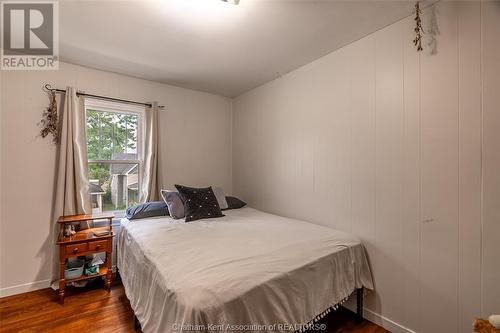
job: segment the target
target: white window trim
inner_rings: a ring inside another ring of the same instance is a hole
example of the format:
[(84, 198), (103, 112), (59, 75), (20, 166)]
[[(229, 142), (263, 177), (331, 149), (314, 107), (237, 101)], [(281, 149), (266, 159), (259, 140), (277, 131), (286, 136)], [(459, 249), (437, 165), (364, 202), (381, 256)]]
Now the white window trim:
[(130, 113), (143, 115), (145, 111), (146, 107), (142, 105), (133, 104), (124, 102), (120, 102), (104, 100), (90, 97), (85, 97), (85, 109), (95, 109), (103, 111), (111, 112), (126, 113)]

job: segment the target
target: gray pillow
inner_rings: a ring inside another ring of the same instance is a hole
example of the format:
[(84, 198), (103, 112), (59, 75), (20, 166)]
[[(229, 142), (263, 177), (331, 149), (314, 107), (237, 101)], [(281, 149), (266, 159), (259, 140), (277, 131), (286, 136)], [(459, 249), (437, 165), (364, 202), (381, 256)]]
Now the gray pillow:
[(164, 201), (156, 201), (152, 202), (148, 202), (136, 205), (128, 208), (126, 212), (126, 217), (130, 220), (146, 218), (151, 217), (161, 216), (165, 216), (169, 215), (168, 207)]
[(185, 211), (184, 204), (179, 194), (180, 193), (176, 191), (166, 190), (161, 190), (161, 195), (166, 204), (167, 204), (170, 216), (175, 219), (179, 219), (184, 218), (185, 214)]
[(212, 187), (212, 190), (215, 195), (216, 198), (219, 205), (220, 209), (227, 209), (228, 207), (228, 203), (227, 203), (225, 195), (222, 188), (220, 187)]

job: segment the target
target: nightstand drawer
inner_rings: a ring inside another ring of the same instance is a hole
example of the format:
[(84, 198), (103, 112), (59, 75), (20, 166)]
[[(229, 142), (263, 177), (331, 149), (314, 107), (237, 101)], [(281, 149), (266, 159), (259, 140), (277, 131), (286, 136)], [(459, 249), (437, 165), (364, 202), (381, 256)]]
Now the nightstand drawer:
[(88, 245), (88, 250), (91, 251), (107, 251), (108, 247), (108, 241), (106, 240), (104, 241), (97, 241), (89, 242)]
[(83, 253), (87, 251), (87, 243), (81, 243), (79, 244), (68, 245), (65, 247), (65, 251), (66, 255), (76, 254)]

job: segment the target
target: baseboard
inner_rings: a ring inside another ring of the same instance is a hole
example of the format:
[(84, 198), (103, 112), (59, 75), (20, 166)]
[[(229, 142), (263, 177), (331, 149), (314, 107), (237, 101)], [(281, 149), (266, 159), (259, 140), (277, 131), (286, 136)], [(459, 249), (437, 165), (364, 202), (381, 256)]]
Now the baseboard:
[(393, 333), (416, 333), (416, 332), (397, 323), (385, 317), (370, 310), (365, 307), (364, 310), (364, 318), (388, 330)]
[[(400, 324), (373, 311), (365, 307), (364, 308), (364, 318), (380, 326), (393, 333), (416, 333), (416, 332), (403, 326)], [(350, 297), (348, 301), (342, 305), (354, 313), (356, 310), (356, 306), (355, 297)]]
[(23, 293), (40, 289), (49, 288), (51, 280), (47, 279), (48, 280), (42, 280), (24, 284), (3, 288), (0, 289), (0, 298), (14, 295)]

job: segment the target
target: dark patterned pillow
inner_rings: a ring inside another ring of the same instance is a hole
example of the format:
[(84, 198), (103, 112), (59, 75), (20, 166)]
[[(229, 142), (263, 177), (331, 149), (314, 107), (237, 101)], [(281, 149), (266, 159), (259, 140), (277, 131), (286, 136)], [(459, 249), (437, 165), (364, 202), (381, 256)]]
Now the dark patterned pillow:
[(207, 218), (215, 218), (224, 216), (217, 201), (217, 199), (211, 187), (203, 188), (193, 188), (180, 185), (175, 185), (184, 202), (185, 214), (185, 221), (187, 222)]

